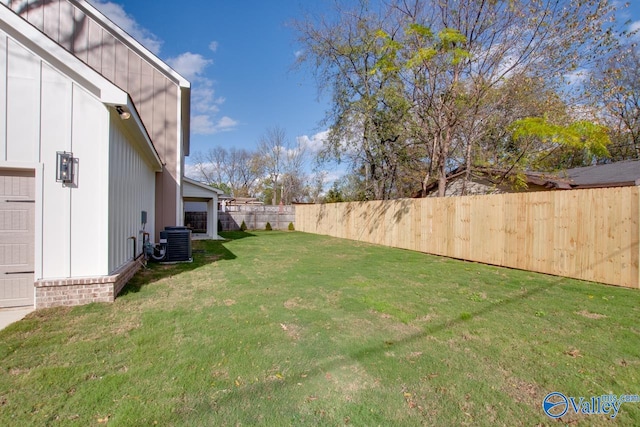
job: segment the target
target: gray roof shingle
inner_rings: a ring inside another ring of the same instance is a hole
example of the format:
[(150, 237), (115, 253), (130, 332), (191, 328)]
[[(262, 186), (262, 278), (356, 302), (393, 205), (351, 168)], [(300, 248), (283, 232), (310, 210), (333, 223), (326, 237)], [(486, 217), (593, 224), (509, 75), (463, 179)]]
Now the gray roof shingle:
[(640, 185), (640, 160), (627, 160), (613, 163), (570, 169), (563, 172), (562, 175), (571, 181), (573, 186), (578, 187), (591, 187), (629, 185)]

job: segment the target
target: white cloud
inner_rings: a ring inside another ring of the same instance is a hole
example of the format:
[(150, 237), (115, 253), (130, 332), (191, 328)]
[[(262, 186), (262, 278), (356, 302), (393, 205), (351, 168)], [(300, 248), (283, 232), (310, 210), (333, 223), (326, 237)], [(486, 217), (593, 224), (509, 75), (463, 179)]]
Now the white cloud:
[(105, 15), (123, 30), (156, 55), (161, 51), (162, 41), (150, 31), (138, 24), (133, 17), (126, 13), (122, 5), (107, 1), (99, 0), (89, 0), (97, 9)]
[(191, 119), (191, 132), (197, 134), (203, 134), (203, 135), (215, 133), (215, 127), (211, 119), (208, 115), (198, 115), (192, 114)]
[[(213, 85), (214, 81), (207, 77), (206, 72), (207, 67), (212, 64), (213, 60), (199, 53), (185, 52), (177, 56), (165, 59), (167, 64), (192, 83), (192, 92), (191, 108), (192, 112), (191, 123), (192, 133), (207, 135), (234, 129), (238, 123), (234, 120), (226, 116), (216, 120), (214, 116), (219, 113), (225, 99), (221, 97), (216, 97)], [(91, 3), (117, 25), (155, 54), (159, 54), (163, 42), (158, 37), (135, 21), (133, 17), (126, 13), (123, 6), (110, 1), (100, 0), (90, 0)], [(218, 42), (212, 41), (209, 45), (209, 49), (213, 52), (217, 50)]]
[(238, 126), (238, 122), (230, 117), (224, 116), (216, 122), (213, 121), (210, 115), (202, 114), (192, 115), (191, 120), (191, 131), (196, 134), (207, 135), (233, 130)]
[(208, 79), (199, 79), (196, 86), (196, 90), (193, 92), (191, 101), (192, 109), (197, 112), (204, 113), (217, 113), (220, 111), (220, 107), (226, 99), (222, 97), (216, 97), (212, 82)]
[(331, 186), (334, 182), (338, 181), (345, 176), (348, 172), (348, 171), (345, 166), (340, 165), (343, 166), (338, 170), (334, 170), (328, 171), (327, 169), (326, 174), (324, 180), (324, 184), (327, 186)]
[(630, 32), (636, 32), (635, 37), (640, 37), (640, 20), (636, 21), (635, 21), (630, 24), (629, 29)]
[(176, 57), (166, 59), (166, 61), (171, 67), (188, 80), (194, 81), (203, 74), (207, 66), (213, 63), (212, 59), (207, 59), (202, 55), (189, 52), (185, 52)]
[(192, 105), (191, 129), (194, 134), (209, 135), (221, 132), (233, 130), (238, 125), (237, 121), (225, 116), (215, 121), (214, 116), (221, 111), (220, 109), (225, 100), (223, 97), (216, 97), (213, 85), (213, 81), (205, 76), (205, 69), (214, 62), (200, 54), (186, 52), (174, 58), (167, 59), (167, 63), (179, 73), (192, 82)]
[(304, 147), (312, 153), (317, 153), (321, 151), (328, 136), (330, 130), (327, 130), (316, 133), (310, 137), (308, 135), (304, 135), (297, 137), (298, 143)]
[(229, 117), (225, 116), (218, 120), (218, 121), (216, 125), (216, 130), (220, 132), (221, 131), (226, 131), (231, 130), (237, 126), (239, 122)]

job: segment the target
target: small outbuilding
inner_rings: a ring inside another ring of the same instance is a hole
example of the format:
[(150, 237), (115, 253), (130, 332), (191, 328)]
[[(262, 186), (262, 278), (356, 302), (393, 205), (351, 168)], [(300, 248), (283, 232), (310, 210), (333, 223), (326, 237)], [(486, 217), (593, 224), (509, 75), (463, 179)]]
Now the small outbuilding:
[(215, 188), (185, 177), (183, 179), (183, 197), (185, 209), (185, 225), (189, 227), (193, 225), (187, 221), (187, 215), (194, 212), (203, 213), (202, 217), (205, 218), (205, 227), (198, 227), (196, 231), (195, 237), (202, 237), (210, 239), (222, 239), (217, 235), (218, 223), (218, 203), (219, 198), (225, 192)]

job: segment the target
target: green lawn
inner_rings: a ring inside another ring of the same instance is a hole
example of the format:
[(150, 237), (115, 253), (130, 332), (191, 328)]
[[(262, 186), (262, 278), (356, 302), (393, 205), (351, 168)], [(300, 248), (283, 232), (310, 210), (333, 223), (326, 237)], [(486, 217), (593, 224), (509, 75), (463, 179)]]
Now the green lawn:
[[(222, 242), (195, 242), (193, 263), (170, 266), (156, 265), (136, 276), (115, 303), (42, 310), (0, 332), (0, 426), (39, 425), (207, 426), (212, 425), (384, 425), (557, 425), (542, 412), (542, 399), (553, 390), (578, 398), (614, 394), (640, 394), (640, 290), (631, 290), (459, 261), (303, 233), (277, 232), (228, 233), (233, 240)], [(624, 403), (613, 423), (605, 415), (567, 415), (561, 420), (572, 425), (640, 425), (640, 403)]]

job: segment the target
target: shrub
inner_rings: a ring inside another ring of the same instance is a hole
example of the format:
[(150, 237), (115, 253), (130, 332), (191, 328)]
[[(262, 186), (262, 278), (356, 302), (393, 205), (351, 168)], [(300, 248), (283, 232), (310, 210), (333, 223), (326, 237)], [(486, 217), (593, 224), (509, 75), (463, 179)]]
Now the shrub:
[(267, 222), (265, 228), (266, 231), (270, 231), (272, 230), (272, 226), (271, 226), (270, 222)]
[(291, 221), (288, 226), (288, 230), (290, 231), (294, 231), (295, 229), (294, 225)]
[(241, 224), (240, 229), (242, 231), (246, 231), (247, 229), (247, 227), (244, 220), (243, 220)]
[(224, 231), (223, 230), (223, 228), (222, 223), (220, 219), (218, 219), (217, 224), (217, 228), (218, 232)]

